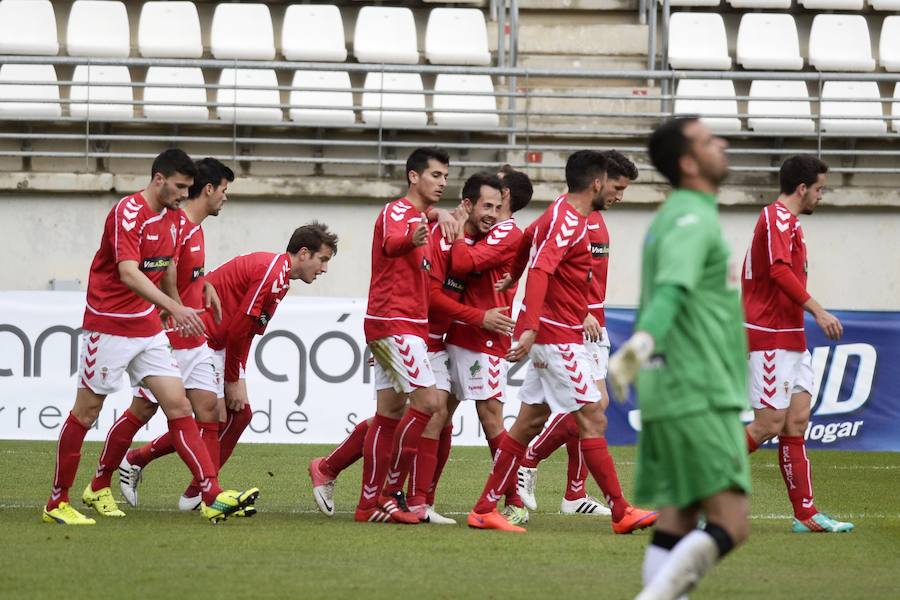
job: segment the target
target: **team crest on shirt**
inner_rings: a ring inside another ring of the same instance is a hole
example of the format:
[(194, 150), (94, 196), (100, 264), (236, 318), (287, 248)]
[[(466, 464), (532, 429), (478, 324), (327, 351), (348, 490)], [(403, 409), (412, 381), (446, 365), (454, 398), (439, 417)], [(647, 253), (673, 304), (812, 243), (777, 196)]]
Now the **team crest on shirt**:
[(173, 245), (175, 245), (177, 241), (177, 231), (176, 227), (173, 223), (170, 227), (170, 233), (172, 240)]
[(106, 381), (108, 374), (108, 368), (105, 366), (100, 369), (100, 371), (101, 377), (104, 382)]
[(271, 318), (271, 316), (266, 313), (262, 312), (258, 320), (259, 325), (263, 326), (264, 327), (267, 325)]
[(423, 257), (422, 264), (421, 262), (422, 269), (426, 271), (426, 272), (430, 272), (431, 270), (431, 263), (428, 259)]

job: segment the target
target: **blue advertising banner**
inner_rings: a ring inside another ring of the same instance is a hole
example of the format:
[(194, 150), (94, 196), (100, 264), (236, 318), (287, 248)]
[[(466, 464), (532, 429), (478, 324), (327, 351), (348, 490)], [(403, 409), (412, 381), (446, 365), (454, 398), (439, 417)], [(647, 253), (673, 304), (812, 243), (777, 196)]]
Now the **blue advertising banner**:
[[(806, 330), (814, 373), (813, 407), (811, 420), (806, 432), (807, 448), (882, 451), (900, 451), (900, 312), (837, 311), (833, 313), (841, 320), (844, 330), (842, 339), (835, 343), (827, 339), (812, 319), (807, 316)], [(633, 392), (625, 405), (612, 402), (607, 412), (609, 420), (608, 439), (611, 444), (635, 444), (640, 423), (639, 412)], [(607, 309), (607, 327), (614, 350), (631, 335), (635, 310)], [(748, 422), (752, 417), (752, 412), (743, 415)], [(763, 447), (773, 447), (771, 442)]]

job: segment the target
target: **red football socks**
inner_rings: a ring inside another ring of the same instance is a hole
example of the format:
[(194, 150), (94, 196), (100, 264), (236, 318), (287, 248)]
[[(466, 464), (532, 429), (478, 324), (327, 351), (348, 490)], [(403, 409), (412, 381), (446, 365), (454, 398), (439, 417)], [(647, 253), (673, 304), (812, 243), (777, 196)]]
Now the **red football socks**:
[(213, 463), (206, 446), (200, 436), (200, 432), (193, 417), (187, 416), (169, 420), (169, 431), (177, 452), (191, 471), (195, 479), (200, 485), (204, 502), (209, 505), (215, 501), (217, 495), (222, 491), (217, 478), (217, 468)]
[(327, 456), (320, 464), (320, 471), (325, 475), (332, 479), (336, 479), (341, 472), (357, 461), (362, 457), (365, 438), (369, 427), (369, 420), (364, 420), (357, 424), (348, 437)]
[(814, 504), (810, 464), (807, 457), (805, 447), (805, 441), (803, 436), (779, 436), (779, 454), (781, 471), (793, 509), (795, 517), (799, 520), (805, 520), (810, 518), (818, 512)]
[(387, 473), (387, 479), (384, 490), (386, 496), (402, 490), (415, 456), (422, 433), (430, 420), (431, 416), (414, 408), (410, 407), (399, 423), (394, 434), (390, 463), (390, 467)]
[(745, 427), (745, 434), (748, 451), (750, 455), (758, 449), (758, 445), (757, 443), (750, 434), (748, 430)]
[(133, 465), (143, 468), (152, 461), (163, 456), (173, 453), (175, 449), (168, 431), (161, 435), (150, 442), (138, 448), (131, 450), (127, 453), (128, 462)]
[(603, 493), (612, 512), (612, 521), (622, 520), (629, 505), (623, 497), (612, 457), (609, 453), (606, 440), (602, 438), (592, 438), (580, 440), (581, 452), (588, 469)]
[(418, 448), (412, 464), (412, 470), (409, 480), (408, 505), (413, 506), (426, 504), (427, 494), (433, 483), (437, 461), (437, 455), (440, 442), (436, 439), (420, 437)]
[(244, 431), (249, 425), (252, 419), (252, 409), (246, 403), (241, 411), (227, 411), (227, 419), (223, 426), (220, 423), (219, 436), (219, 457), (218, 466), (220, 470), (230, 457), (239, 439)]
[(504, 435), (500, 441), (493, 466), (484, 489), (474, 508), (474, 512), (484, 514), (495, 510), (498, 501), (505, 493), (512, 482), (514, 486), (518, 465), (526, 450), (525, 446), (508, 435)]
[[(197, 425), (202, 439), (210, 457), (212, 464), (217, 465), (221, 468), (220, 461), (220, 452), (219, 431), (220, 425), (218, 421), (214, 422), (202, 422), (198, 421)], [(201, 493), (201, 486), (194, 478), (191, 483), (184, 493), (185, 497), (193, 497)]]
[(441, 432), (437, 454), (437, 461), (432, 483), (426, 495), (426, 504), (433, 506), (435, 502), (436, 491), (439, 481), (450, 455), (452, 445), (453, 429), (453, 425), (447, 425)]
[(536, 468), (540, 462), (548, 457), (571, 438), (573, 427), (575, 439), (579, 436), (577, 424), (571, 414), (557, 414), (550, 422), (527, 450), (521, 465), (530, 468)]
[(113, 425), (109, 431), (100, 456), (97, 470), (91, 482), (91, 491), (98, 491), (104, 488), (110, 487), (112, 474), (117, 470), (119, 465), (126, 454), (136, 434), (144, 424), (127, 408), (122, 415)]
[(567, 484), (565, 494), (565, 500), (577, 500), (586, 497), (585, 481), (587, 473), (586, 465), (581, 450), (580, 441), (577, 437), (576, 439), (569, 439), (566, 443), (568, 457), (567, 474)]
[(363, 510), (375, 508), (382, 489), (388, 468), (395, 431), (400, 421), (381, 415), (375, 414), (365, 436), (363, 452), (363, 467), (361, 492), (358, 507)]
[(69, 502), (68, 491), (74, 481), (80, 460), (83, 441), (88, 430), (71, 412), (61, 429), (57, 449), (56, 465), (51, 495), (46, 506), (47, 510), (52, 510), (58, 507), (61, 502)]

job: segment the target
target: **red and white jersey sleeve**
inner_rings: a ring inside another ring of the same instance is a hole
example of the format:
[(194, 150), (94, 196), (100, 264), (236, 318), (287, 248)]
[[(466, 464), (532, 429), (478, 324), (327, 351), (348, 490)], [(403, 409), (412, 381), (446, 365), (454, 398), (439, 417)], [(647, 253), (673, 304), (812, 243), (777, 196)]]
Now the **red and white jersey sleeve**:
[(156, 214), (139, 192), (119, 200), (109, 213), (106, 220), (100, 246), (91, 265), (88, 283), (86, 308), (82, 327), (87, 330), (127, 337), (150, 337), (162, 331), (162, 325), (156, 307), (128, 288), (119, 278), (118, 263), (125, 261), (136, 261), (141, 272), (157, 286), (172, 261), (179, 235), (177, 211), (164, 210)]
[(598, 321), (601, 326), (605, 326), (605, 313), (604, 309), (607, 285), (610, 243), (610, 239), (607, 227), (600, 211), (592, 211), (587, 218), (587, 227), (592, 259), (592, 269), (591, 283), (588, 296), (588, 310)]
[(430, 243), (417, 247), (413, 246), (411, 241), (414, 230), (421, 222), (421, 214), (405, 197), (386, 205), (379, 215), (374, 228), (372, 250), (372, 266), (367, 309), (364, 321), (365, 339), (369, 342), (390, 336), (407, 334), (419, 336), (425, 341), (428, 337), (429, 273), (431, 266), (431, 252)]
[(803, 233), (798, 220), (784, 205), (777, 201), (762, 210), (756, 225), (750, 247), (745, 258), (742, 281), (742, 298), (744, 307), (749, 346), (750, 351), (780, 349), (801, 351), (806, 349), (803, 307), (792, 300), (780, 289), (771, 276), (771, 267), (777, 263), (787, 265), (805, 289), (807, 282), (807, 252)]
[[(583, 322), (587, 314), (588, 296), (591, 277), (591, 255), (587, 235), (587, 220), (567, 200), (565, 194), (553, 202), (533, 225), (534, 229), (529, 270), (541, 270), (549, 275), (548, 288), (540, 318), (540, 326), (535, 343), (546, 344), (581, 343), (583, 338)], [(535, 308), (524, 306), (525, 311)]]
[[(455, 300), (460, 301), (464, 282), (453, 278), (449, 278), (448, 269), (450, 258), (450, 252), (452, 245), (444, 239), (439, 226), (435, 223), (432, 227), (430, 235), (431, 259), (430, 277), (441, 287), (443, 292)], [(437, 352), (444, 349), (444, 337), (450, 327), (451, 317), (443, 311), (436, 310), (433, 304), (429, 304), (427, 348), (429, 352)]]
[[(204, 233), (201, 225), (191, 222), (183, 211), (180, 211), (180, 226), (181, 234), (175, 256), (177, 275), (177, 288), (181, 301), (184, 306), (201, 310), (204, 309), (203, 296), (203, 289), (205, 269), (205, 246)], [(173, 349), (191, 349), (203, 345), (206, 341), (205, 336), (201, 335), (189, 337), (183, 337), (176, 332), (169, 332), (168, 336)]]
[[(522, 232), (512, 218), (494, 225), (487, 235), (468, 248), (469, 254), (475, 265), (475, 270), (466, 277), (462, 303), (484, 310), (500, 306), (507, 306), (511, 309), (517, 286), (503, 292), (496, 291), (494, 285), (509, 272), (523, 236)], [(447, 335), (447, 343), (476, 352), (502, 357), (509, 351), (511, 344), (511, 337), (495, 333), (458, 321), (454, 321)]]

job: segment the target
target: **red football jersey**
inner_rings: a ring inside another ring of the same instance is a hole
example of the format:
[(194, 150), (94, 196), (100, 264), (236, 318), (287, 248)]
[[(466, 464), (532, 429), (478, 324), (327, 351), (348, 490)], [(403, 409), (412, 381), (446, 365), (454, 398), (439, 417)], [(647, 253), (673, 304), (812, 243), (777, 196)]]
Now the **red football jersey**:
[(172, 260), (179, 235), (177, 211), (163, 210), (159, 213), (155, 212), (139, 192), (121, 199), (108, 214), (100, 246), (91, 265), (87, 289), (87, 301), (82, 327), (86, 330), (128, 337), (150, 337), (162, 331), (163, 327), (156, 307), (131, 290), (120, 280), (117, 263), (130, 260), (136, 261), (141, 272), (157, 286)]
[[(467, 249), (476, 269), (466, 276), (462, 303), (485, 310), (500, 306), (509, 306), (511, 311), (517, 285), (504, 292), (497, 292), (493, 285), (508, 273), (523, 236), (514, 219), (510, 218), (494, 225), (486, 236)], [(447, 335), (446, 342), (473, 351), (501, 357), (505, 356), (511, 347), (511, 340), (509, 336), (491, 332), (454, 319)]]
[[(529, 270), (538, 269), (548, 274), (549, 278), (547, 291), (539, 320), (540, 326), (535, 342), (541, 344), (581, 343), (583, 339), (583, 322), (587, 315), (588, 295), (591, 277), (591, 254), (587, 236), (587, 221), (567, 200), (565, 194), (553, 202), (541, 216), (525, 230), (523, 242), (531, 245), (531, 258), (528, 266)], [(534, 309), (523, 305), (523, 310)]]
[[(462, 302), (462, 293), (465, 284), (464, 280), (450, 277), (448, 271), (450, 260), (450, 251), (453, 246), (443, 238), (439, 225), (432, 225), (430, 245), (432, 251), (430, 276), (440, 284), (444, 293), (458, 302)], [(448, 330), (452, 319), (446, 312), (435, 308), (434, 304), (429, 304), (427, 345), (429, 352), (437, 352), (445, 349), (444, 337)]]
[(587, 224), (588, 236), (592, 258), (592, 272), (591, 283), (588, 298), (588, 310), (598, 321), (601, 326), (605, 326), (605, 312), (604, 307), (607, 285), (610, 240), (607, 227), (600, 211), (592, 211), (587, 218)]
[(256, 252), (235, 257), (206, 275), (206, 279), (216, 290), (221, 301), (223, 314), (221, 323), (215, 324), (211, 311), (203, 313), (208, 343), (213, 350), (225, 349), (225, 382), (237, 381), (240, 367), (245, 367), (253, 336), (263, 334), (279, 304), (290, 288), (289, 274), (291, 263), (290, 254), (284, 253)]
[[(177, 273), (177, 288), (182, 304), (187, 307), (204, 310), (203, 293), (205, 258), (205, 244), (204, 233), (201, 225), (191, 222), (183, 211), (179, 211), (181, 238), (175, 257)], [(173, 349), (190, 349), (198, 347), (205, 343), (207, 338), (203, 335), (184, 337), (175, 332), (168, 332), (170, 343)]]
[(393, 335), (412, 334), (428, 340), (429, 277), (431, 250), (428, 243), (418, 247), (412, 245), (413, 232), (421, 221), (421, 215), (405, 197), (385, 205), (375, 224), (372, 248), (372, 265), (367, 310), (364, 321), (366, 343)]
[(771, 266), (780, 261), (789, 267), (805, 289), (807, 282), (807, 252), (803, 233), (798, 220), (782, 203), (776, 201), (763, 209), (757, 222), (751, 244), (746, 254), (742, 280), (742, 294), (750, 351), (780, 349), (802, 351), (806, 349), (803, 307), (792, 300), (776, 285), (770, 274)]

